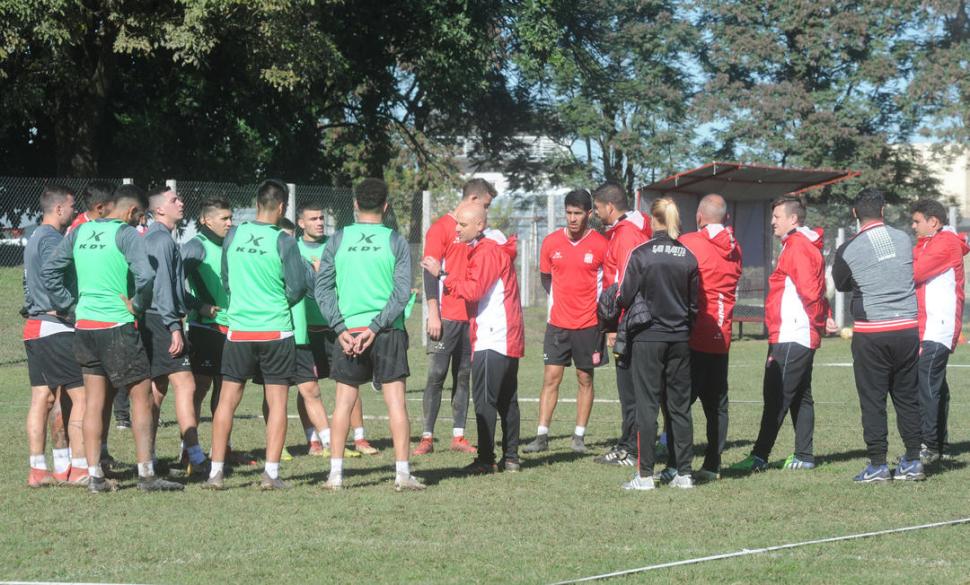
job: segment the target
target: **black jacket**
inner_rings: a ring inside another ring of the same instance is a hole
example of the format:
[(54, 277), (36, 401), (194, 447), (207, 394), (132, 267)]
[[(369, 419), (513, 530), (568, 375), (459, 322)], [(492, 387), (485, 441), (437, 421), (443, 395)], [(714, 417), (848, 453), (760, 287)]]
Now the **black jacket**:
[(631, 348), (629, 343), (636, 334), (650, 323), (651, 317), (645, 302), (639, 294), (636, 295), (632, 304), (626, 311), (622, 311), (618, 303), (617, 293), (618, 287), (615, 282), (603, 291), (598, 301), (598, 316), (601, 330), (609, 332), (617, 332), (613, 352), (618, 367), (627, 367), (629, 361)]
[(663, 341), (667, 342), (688, 341), (692, 322), (697, 313), (699, 275), (697, 260), (689, 250), (677, 241), (670, 238), (666, 231), (657, 231), (651, 239), (635, 248), (631, 253), (622, 279), (618, 303), (624, 309), (630, 308), (639, 293), (646, 306), (649, 322), (636, 332), (629, 331), (630, 341)]

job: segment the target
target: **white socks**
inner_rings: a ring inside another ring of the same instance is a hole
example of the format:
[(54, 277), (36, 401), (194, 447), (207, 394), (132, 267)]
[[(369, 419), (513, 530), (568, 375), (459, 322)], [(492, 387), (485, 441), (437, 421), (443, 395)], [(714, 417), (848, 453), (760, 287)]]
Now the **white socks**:
[(71, 458), (71, 464), (72, 468), (80, 469), (84, 469), (88, 468), (87, 460), (84, 456), (79, 458)]
[(548, 435), (549, 431), (549, 429), (547, 426), (539, 425), (537, 429), (537, 435)]
[(70, 448), (64, 448), (62, 449), (53, 449), (53, 455), (54, 471), (59, 474), (67, 472), (70, 468)]
[(90, 466), (89, 464), (88, 471), (89, 475), (94, 478), (99, 478), (103, 479), (104, 475), (100, 464)]
[(578, 424), (575, 428), (574, 433), (577, 436), (583, 437), (585, 434), (586, 427), (584, 426), (578, 426)]
[(264, 470), (267, 475), (272, 479), (277, 479), (279, 476), (279, 471), (280, 465), (279, 461), (275, 462), (266, 461)]
[[(453, 437), (456, 438), (463, 437), (464, 435), (464, 428), (453, 428)], [(430, 434), (427, 435), (430, 436)]]
[(224, 466), (224, 462), (211, 461), (210, 466), (211, 464), (209, 477), (212, 478), (218, 474), (223, 471)]
[(30, 467), (33, 469), (43, 470), (46, 471), (47, 467), (46, 456), (43, 454), (39, 455), (30, 455), (29, 458)]
[(149, 461), (144, 463), (138, 463), (138, 473), (139, 477), (147, 477), (154, 476), (154, 465), (153, 461)]
[(330, 463), (330, 471), (328, 479), (332, 484), (340, 485), (342, 482), (342, 477), (343, 459), (331, 458)]
[(364, 440), (364, 427), (355, 427), (353, 430), (354, 441)]
[(407, 477), (410, 475), (409, 466), (409, 461), (405, 460), (405, 461), (395, 461), (396, 472), (398, 476), (402, 476)]

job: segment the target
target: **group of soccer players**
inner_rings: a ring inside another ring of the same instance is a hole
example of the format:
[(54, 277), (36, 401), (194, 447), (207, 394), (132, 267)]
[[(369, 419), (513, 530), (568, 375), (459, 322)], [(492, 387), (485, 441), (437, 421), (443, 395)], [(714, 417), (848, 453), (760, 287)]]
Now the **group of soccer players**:
[[(395, 462), (395, 490), (424, 490), (410, 470), (410, 428), (405, 399), (409, 341), (404, 324), (413, 296), (411, 255), (406, 239), (384, 224), (388, 187), (379, 179), (364, 179), (354, 190), (356, 222), (325, 237), (323, 208), (309, 204), (298, 211), (299, 241), (286, 221), (287, 187), (271, 179), (256, 190), (256, 219), (235, 226), (228, 201), (213, 198), (202, 203), (197, 235), (179, 248), (172, 236), (185, 211), (178, 193), (166, 186), (147, 193), (135, 185), (91, 185), (83, 195), (89, 209), (72, 224), (75, 195), (66, 187), (48, 186), (39, 198), (44, 218), (25, 249), (25, 341), (32, 395), (27, 424), (30, 459), (29, 485), (83, 485), (93, 492), (113, 491), (105, 445), (112, 398), (119, 391), (129, 396), (140, 487), (144, 491), (183, 490), (184, 484), (159, 477), (155, 452), (159, 410), (172, 385), (185, 475), (199, 478), (207, 489), (223, 490), (234, 416), (248, 380), (263, 384), (266, 452), (260, 489), (285, 489), (279, 470), (285, 451), (288, 387), (298, 386), (298, 410), (311, 454), (331, 456), (326, 490), (343, 489), (343, 457), (377, 453), (364, 438), (359, 387), (373, 382), (387, 405)], [(543, 239), (539, 273), (549, 299), (543, 347), (544, 371), (536, 436), (521, 451), (535, 454), (550, 449), (549, 431), (566, 366), (575, 365), (578, 385), (576, 421), (569, 448), (585, 454), (585, 435), (594, 399), (594, 372), (614, 352), (622, 433), (596, 463), (638, 467), (626, 489), (653, 490), (657, 480), (682, 489), (719, 478), (728, 422), (728, 364), (732, 319), (742, 260), (722, 196), (713, 193), (699, 200), (695, 233), (681, 234), (678, 207), (669, 198), (655, 200), (647, 217), (632, 209), (620, 185), (608, 182), (592, 192), (576, 189), (565, 196), (566, 226)], [(963, 301), (963, 257), (970, 249), (947, 225), (943, 205), (926, 199), (913, 206), (912, 218), (919, 241), (913, 250), (906, 235), (882, 223), (883, 195), (872, 189), (861, 192), (853, 208), (861, 231), (836, 253), (832, 274), (837, 289), (852, 292), (854, 366), (870, 463), (856, 482), (924, 479), (923, 463), (945, 456), (949, 390), (944, 369), (960, 331)], [(421, 263), (428, 310), (429, 366), (423, 401), (423, 431), (415, 456), (434, 452), (434, 429), (449, 368), (453, 380), (451, 450), (475, 455), (465, 474), (519, 471), (518, 361), (524, 354), (524, 327), (514, 262), (517, 242), (488, 227), (486, 212), (497, 192), (489, 182), (475, 178), (464, 185), (460, 205), (430, 226)], [(796, 436), (794, 453), (782, 464), (785, 469), (814, 468), (811, 373), (828, 312), (821, 234), (806, 227), (804, 201), (788, 196), (773, 202), (771, 226), (783, 246), (770, 280), (765, 309), (768, 343), (761, 426), (751, 454), (733, 469), (763, 471), (783, 421), (790, 413)], [(893, 473), (888, 469), (885, 401), (891, 393), (906, 451)], [(699, 398), (706, 417), (707, 446), (702, 467), (694, 472), (691, 405)], [(202, 399), (212, 387), (211, 454), (207, 457), (198, 435)], [(669, 446), (665, 470), (653, 471), (658, 412), (663, 412)], [(322, 401), (319, 379), (335, 380), (335, 406), (330, 421)], [(478, 448), (464, 437), (469, 395), (475, 407)], [(47, 469), (45, 447), (48, 418), (54, 438), (54, 473)], [(502, 422), (501, 458), (495, 458), (497, 420)], [(589, 225), (594, 213), (606, 227), (603, 235)], [(136, 230), (148, 212), (154, 221), (143, 234)], [(355, 449), (343, 447), (353, 427)]]

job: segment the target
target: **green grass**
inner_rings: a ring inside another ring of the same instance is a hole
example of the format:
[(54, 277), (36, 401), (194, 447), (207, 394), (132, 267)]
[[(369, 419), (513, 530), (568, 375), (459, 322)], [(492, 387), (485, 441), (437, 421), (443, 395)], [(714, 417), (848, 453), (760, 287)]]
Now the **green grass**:
[[(847, 342), (827, 339), (815, 359), (816, 453), (821, 466), (813, 472), (771, 471), (751, 477), (733, 476), (689, 492), (664, 488), (648, 493), (626, 493), (618, 488), (632, 470), (602, 467), (567, 450), (576, 406), (563, 402), (556, 411), (551, 452), (525, 458), (523, 473), (465, 479), (455, 474), (470, 458), (445, 451), (414, 460), (415, 473), (430, 484), (425, 493), (395, 494), (391, 488), (393, 463), (385, 420), (368, 420), (368, 435), (383, 451), (378, 458), (347, 460), (345, 491), (331, 495), (317, 488), (326, 475), (326, 461), (303, 456), (283, 465), (282, 476), (295, 487), (284, 493), (260, 493), (253, 487), (261, 469), (240, 469), (228, 479), (226, 493), (208, 493), (191, 484), (183, 494), (144, 495), (128, 479), (119, 493), (97, 496), (67, 489), (30, 490), (25, 487), (26, 457), (23, 422), (29, 400), (24, 364), (0, 368), (0, 546), (0, 580), (87, 581), (148, 583), (275, 582), (394, 583), (522, 582), (541, 583), (744, 549), (970, 516), (968, 419), (970, 412), (964, 369), (951, 369), (951, 434), (958, 460), (920, 485), (855, 486), (850, 479), (865, 463), (851, 368), (820, 365), (849, 361)], [(651, 572), (615, 580), (619, 583), (844, 583), (968, 583), (970, 525), (850, 541)], [(731, 374), (731, 424), (726, 464), (741, 460), (750, 449), (759, 421), (764, 340), (744, 340), (733, 346)], [(0, 329), (9, 341), (0, 348), (0, 356), (20, 356), (18, 304), (19, 272), (0, 272)], [(542, 309), (528, 312), (527, 354), (520, 368), (520, 397), (536, 398), (541, 380)], [(258, 388), (249, 387), (234, 434), (236, 447), (259, 450), (263, 444)], [(418, 436), (425, 361), (416, 330), (412, 330), (409, 406), (414, 440)], [(597, 403), (589, 427), (589, 441), (599, 452), (619, 433), (617, 403)], [(160, 432), (159, 453), (164, 458), (176, 456), (178, 437), (170, 402), (163, 415), (168, 423)], [(111, 451), (123, 461), (133, 461), (133, 444), (128, 434), (112, 432)], [(535, 430), (537, 403), (522, 401), (522, 438), (530, 440)], [(598, 373), (598, 398), (616, 399), (612, 368)], [(792, 431), (786, 422), (772, 459), (781, 461), (792, 449)], [(381, 397), (364, 388), (365, 415), (385, 415)], [(702, 449), (703, 415), (698, 406), (694, 414), (698, 452)], [(438, 428), (444, 450), (450, 426), (445, 405)], [(291, 421), (288, 444), (298, 446), (303, 433), (296, 421)], [(573, 398), (576, 381), (568, 374), (562, 395)], [(966, 348), (959, 349), (951, 363), (970, 364)], [(899, 438), (891, 431), (891, 454), (901, 453)], [(211, 427), (206, 420), (200, 432), (207, 443)], [(330, 407), (333, 383), (323, 383)]]

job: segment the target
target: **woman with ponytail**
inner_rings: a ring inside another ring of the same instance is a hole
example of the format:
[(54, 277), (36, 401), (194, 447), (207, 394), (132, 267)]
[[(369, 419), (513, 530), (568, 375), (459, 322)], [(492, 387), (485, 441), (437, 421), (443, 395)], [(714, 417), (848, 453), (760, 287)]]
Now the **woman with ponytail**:
[(651, 222), (653, 237), (633, 250), (627, 262), (618, 300), (621, 307), (629, 308), (638, 294), (643, 299), (649, 314), (644, 324), (628, 332), (628, 339), (632, 346), (632, 374), (636, 396), (640, 447), (639, 472), (623, 488), (633, 490), (653, 490), (654, 444), (657, 437), (658, 418), (661, 398), (665, 399), (670, 421), (668, 448), (672, 450), (676, 468), (664, 474), (663, 480), (675, 487), (693, 488), (691, 465), (693, 453), (693, 428), (690, 410), (691, 398), (689, 337), (691, 324), (697, 312), (699, 275), (697, 261), (693, 254), (677, 240), (680, 234), (680, 220), (678, 208), (671, 198), (659, 198), (651, 204)]

